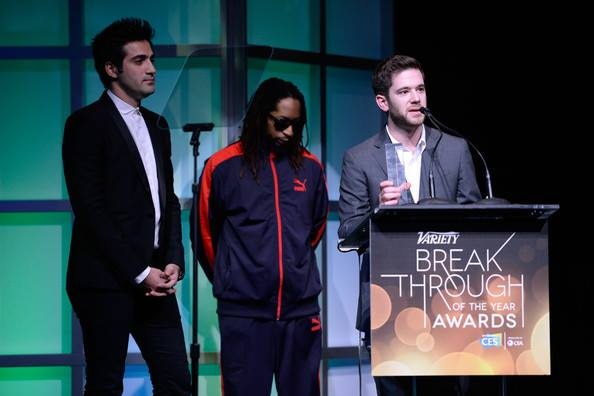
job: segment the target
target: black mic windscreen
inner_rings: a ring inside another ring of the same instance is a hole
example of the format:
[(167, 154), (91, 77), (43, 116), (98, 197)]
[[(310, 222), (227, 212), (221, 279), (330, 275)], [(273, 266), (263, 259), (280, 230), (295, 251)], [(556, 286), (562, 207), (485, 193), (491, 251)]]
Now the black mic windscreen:
[(214, 127), (214, 123), (189, 123), (184, 125), (182, 129), (183, 129), (184, 132), (193, 132), (197, 131), (204, 132), (211, 131)]

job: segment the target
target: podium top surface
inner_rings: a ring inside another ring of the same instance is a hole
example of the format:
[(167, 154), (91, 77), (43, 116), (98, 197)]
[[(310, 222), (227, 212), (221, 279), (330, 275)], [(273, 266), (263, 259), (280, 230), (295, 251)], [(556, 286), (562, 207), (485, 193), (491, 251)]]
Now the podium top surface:
[(471, 204), (462, 205), (456, 204), (420, 205), (411, 204), (407, 205), (387, 206), (379, 206), (370, 214), (365, 216), (362, 220), (346, 238), (339, 242), (338, 249), (344, 252), (361, 249), (365, 247), (369, 239), (369, 220), (380, 221), (388, 220), (403, 221), (449, 221), (456, 222), (486, 220), (502, 221), (515, 220), (545, 220), (559, 209), (559, 205), (553, 204), (513, 204), (493, 205)]
[(373, 212), (372, 219), (380, 219), (386, 217), (396, 217), (404, 219), (445, 219), (449, 218), (456, 219), (481, 218), (522, 218), (545, 219), (547, 218), (559, 209), (559, 205), (527, 204), (482, 205), (480, 204), (468, 204), (464, 205), (456, 204), (418, 205), (413, 205), (387, 206), (379, 206)]

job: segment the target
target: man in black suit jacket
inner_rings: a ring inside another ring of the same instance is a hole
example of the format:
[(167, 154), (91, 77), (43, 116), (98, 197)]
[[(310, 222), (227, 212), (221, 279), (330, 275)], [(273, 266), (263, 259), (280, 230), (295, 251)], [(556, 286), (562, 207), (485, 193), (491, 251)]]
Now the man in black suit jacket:
[[(460, 138), (444, 134), (440, 130), (423, 126), (424, 114), (419, 110), (427, 105), (423, 70), (419, 62), (407, 56), (396, 55), (379, 64), (373, 75), (373, 86), (377, 106), (388, 115), (386, 126), (377, 134), (347, 151), (343, 157), (339, 205), (340, 226), (338, 232), (340, 238), (344, 238), (378, 205), (396, 205), (405, 193), (414, 203), (429, 196), (429, 168), (433, 170), (436, 197), (458, 203), (470, 203), (480, 199), (480, 192), (476, 181), (473, 162), (466, 142)], [(457, 381), (445, 378), (426, 377), (418, 381), (417, 392), (410, 377), (374, 377), (379, 396), (426, 395), (463, 395), (468, 385), (467, 377)], [(369, 255), (365, 254), (362, 259), (360, 275), (360, 292), (357, 316), (357, 328), (366, 334), (364, 338), (368, 347), (370, 331)], [(396, 187), (388, 178), (385, 149), (387, 143), (401, 144), (409, 157), (399, 159), (407, 162), (406, 182)]]
[(179, 311), (174, 288), (184, 273), (184, 254), (181, 242), (180, 205), (173, 188), (170, 135), (167, 125), (157, 125), (158, 115), (140, 106), (140, 101), (154, 92), (156, 70), (153, 64), (152, 38), (155, 32), (148, 22), (138, 19), (123, 19), (113, 23), (96, 36), (92, 43), (95, 67), (106, 89), (98, 101), (73, 113), (66, 122), (63, 143), (64, 172), (74, 218), (67, 277), (67, 291), (82, 328), (86, 365), (85, 395), (121, 395), (129, 335), (133, 335), (149, 368), (155, 395), (188, 395), (190, 391), (190, 377)]

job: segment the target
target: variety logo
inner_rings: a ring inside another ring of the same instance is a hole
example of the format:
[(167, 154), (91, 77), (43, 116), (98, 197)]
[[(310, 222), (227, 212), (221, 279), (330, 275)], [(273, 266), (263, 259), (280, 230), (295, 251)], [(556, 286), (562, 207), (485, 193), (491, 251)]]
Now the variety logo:
[(458, 232), (418, 232), (418, 239), (417, 244), (419, 245), (424, 244), (441, 245), (456, 244), (457, 240), (460, 236)]

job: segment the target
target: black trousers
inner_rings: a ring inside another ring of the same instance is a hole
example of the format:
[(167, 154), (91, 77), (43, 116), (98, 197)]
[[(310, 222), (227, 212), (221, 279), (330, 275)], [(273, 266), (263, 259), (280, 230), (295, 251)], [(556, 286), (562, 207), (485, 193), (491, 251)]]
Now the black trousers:
[(129, 335), (131, 333), (139, 347), (143, 357), (147, 363), (155, 395), (164, 396), (186, 396), (191, 393), (190, 376), (183, 334), (177, 302), (174, 294), (164, 297), (145, 297), (142, 291), (84, 290), (69, 293), (70, 300), (81, 324), (86, 362), (85, 396), (121, 395), (123, 391), (123, 382)]

